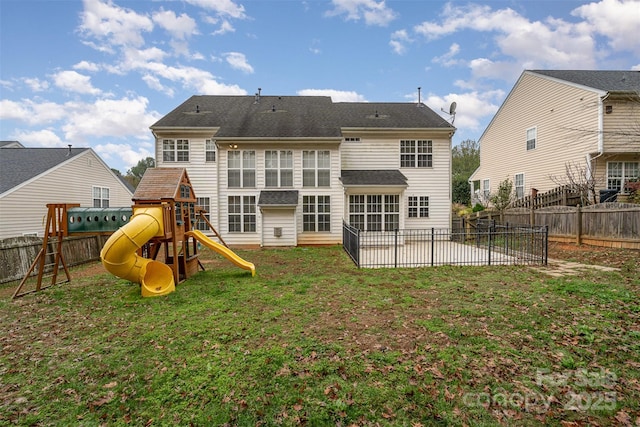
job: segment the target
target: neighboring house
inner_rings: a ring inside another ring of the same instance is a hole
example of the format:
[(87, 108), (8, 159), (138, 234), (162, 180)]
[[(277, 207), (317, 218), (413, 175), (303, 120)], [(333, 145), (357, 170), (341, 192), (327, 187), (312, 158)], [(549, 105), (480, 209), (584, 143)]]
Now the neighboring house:
[(119, 179), (91, 148), (26, 148), (19, 144), (2, 142), (0, 146), (0, 239), (25, 235), (34, 235), (43, 236), (47, 211), (46, 205), (50, 203), (77, 203), (84, 207), (131, 207), (132, 189)]
[[(229, 245), (293, 246), (305, 244), (335, 244), (341, 242), (343, 220), (365, 231), (391, 231), (397, 228), (449, 228), (451, 215), (451, 138), (456, 128), (423, 104), (409, 103), (333, 103), (330, 97), (281, 96), (193, 96), (150, 127), (156, 139), (156, 167), (186, 167), (199, 204), (209, 212), (209, 220)], [(198, 225), (206, 234), (207, 228), (203, 221)]]
[(511, 180), (518, 197), (528, 196), (535, 187), (540, 193), (567, 182), (570, 176), (584, 183), (589, 179), (595, 184), (595, 197), (599, 197), (600, 191), (610, 189), (613, 193), (623, 191), (625, 181), (640, 177), (640, 71), (607, 71), (525, 70), (480, 138), (480, 166), (469, 179), (474, 198), (485, 202), (489, 194), (496, 192), (500, 183), (507, 178)]

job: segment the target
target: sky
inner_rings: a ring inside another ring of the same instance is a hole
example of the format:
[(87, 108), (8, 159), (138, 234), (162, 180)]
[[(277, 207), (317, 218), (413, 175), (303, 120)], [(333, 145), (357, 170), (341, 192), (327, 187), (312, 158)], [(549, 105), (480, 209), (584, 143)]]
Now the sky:
[(423, 102), (449, 120), (455, 119), (447, 113), (452, 102), (456, 102), (454, 145), (469, 138), (477, 141), (524, 69), (595, 69), (640, 70), (640, 0), (511, 0), (507, 1), (355, 0), (184, 0), (162, 1), (140, 0), (0, 0), (0, 140), (16, 140), (28, 147), (92, 147), (108, 165), (124, 174), (141, 159), (154, 155), (154, 138), (148, 127), (193, 95), (254, 95), (260, 87), (262, 95), (327, 95), (339, 102)]

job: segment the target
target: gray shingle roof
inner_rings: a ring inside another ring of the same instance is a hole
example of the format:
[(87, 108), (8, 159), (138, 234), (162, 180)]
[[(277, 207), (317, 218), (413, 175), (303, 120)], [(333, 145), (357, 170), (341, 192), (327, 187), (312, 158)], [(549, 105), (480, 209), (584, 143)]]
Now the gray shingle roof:
[(258, 103), (254, 96), (193, 96), (150, 127), (155, 130), (166, 128), (219, 128), (213, 137), (220, 138), (305, 138), (341, 138), (341, 127), (417, 128), (454, 128), (448, 122), (426, 106), (413, 103), (333, 103), (330, 97), (316, 96), (261, 96)]
[(334, 107), (339, 117), (339, 124), (341, 127), (398, 128), (449, 128), (454, 129), (452, 125), (439, 115), (423, 104), (411, 103), (335, 103)]
[(407, 186), (407, 179), (399, 170), (342, 170), (340, 179), (344, 186)]
[(0, 194), (5, 192), (35, 177), (72, 158), (90, 149), (87, 148), (2, 148), (0, 151)]
[(265, 190), (260, 192), (260, 194), (258, 202), (258, 206), (296, 206), (298, 203), (298, 190), (285, 190), (279, 191), (269, 190)]
[(605, 91), (627, 91), (640, 92), (640, 71), (592, 70), (531, 70), (531, 72), (552, 77), (585, 86)]

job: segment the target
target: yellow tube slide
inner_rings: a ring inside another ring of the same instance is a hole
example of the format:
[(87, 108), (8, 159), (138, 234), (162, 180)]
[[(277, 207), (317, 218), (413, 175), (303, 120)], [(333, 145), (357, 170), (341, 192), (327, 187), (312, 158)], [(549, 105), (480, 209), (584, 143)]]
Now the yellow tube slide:
[(222, 255), (238, 267), (251, 271), (252, 276), (255, 276), (256, 269), (254, 264), (242, 258), (228, 248), (210, 239), (200, 231), (196, 230), (193, 230), (186, 233), (185, 234), (193, 237), (214, 251)]
[(130, 221), (115, 232), (107, 241), (101, 251), (101, 259), (105, 269), (114, 275), (130, 281), (141, 284), (141, 292), (143, 297), (158, 296), (165, 295), (176, 290), (172, 268), (164, 263), (139, 256), (136, 252), (147, 242), (154, 237), (164, 235), (163, 224), (163, 207), (149, 207), (147, 208), (136, 208)]

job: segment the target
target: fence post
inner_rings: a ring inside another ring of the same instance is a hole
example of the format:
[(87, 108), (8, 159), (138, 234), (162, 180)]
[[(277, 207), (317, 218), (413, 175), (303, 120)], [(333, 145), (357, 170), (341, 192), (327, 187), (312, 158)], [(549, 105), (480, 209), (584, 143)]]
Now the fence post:
[(394, 268), (397, 268), (398, 252), (398, 231), (397, 227), (394, 231)]
[(489, 228), (488, 237), (488, 264), (490, 267), (491, 263), (491, 250), (492, 236), (493, 232), (491, 228)]
[(435, 265), (434, 264), (434, 260), (435, 246), (434, 242), (435, 230), (432, 226), (431, 231), (431, 266)]
[(576, 243), (577, 245), (581, 245), (582, 225), (582, 214), (581, 205), (579, 204), (577, 205), (576, 216)]

